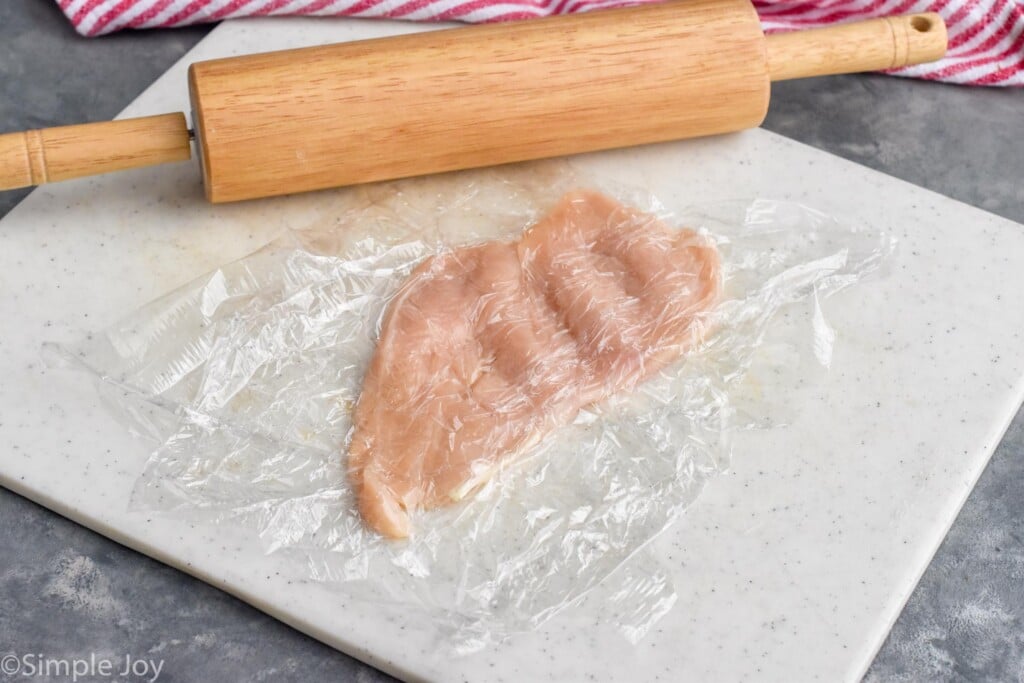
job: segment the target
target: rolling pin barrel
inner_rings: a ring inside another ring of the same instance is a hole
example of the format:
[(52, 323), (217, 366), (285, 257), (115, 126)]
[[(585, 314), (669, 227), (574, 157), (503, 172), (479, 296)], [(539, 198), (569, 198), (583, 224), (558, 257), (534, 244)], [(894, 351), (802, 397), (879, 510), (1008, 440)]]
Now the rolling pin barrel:
[(733, 131), (759, 125), (767, 111), (769, 92), (763, 37), (757, 14), (748, 0), (688, 0), (506, 24), (494, 24), (197, 63), (190, 70), (190, 84), (207, 194), (212, 201), (226, 201), (511, 162)]
[[(767, 111), (771, 80), (891, 68), (935, 60), (946, 52), (946, 32), (941, 16), (928, 13), (860, 22), (814, 30), (764, 36), (756, 12), (748, 0), (684, 0), (504, 24), (493, 24), (201, 62), (190, 67), (189, 84), (195, 129), (207, 198), (216, 203), (735, 131), (759, 125)], [(183, 114), (0, 135), (0, 190), (189, 158), (190, 142)]]

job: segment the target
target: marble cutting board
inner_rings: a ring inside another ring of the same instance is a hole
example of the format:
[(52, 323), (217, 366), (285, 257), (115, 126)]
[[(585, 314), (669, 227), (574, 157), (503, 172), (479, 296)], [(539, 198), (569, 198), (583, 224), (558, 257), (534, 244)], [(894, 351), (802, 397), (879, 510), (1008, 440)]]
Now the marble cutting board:
[[(432, 624), (415, 615), (347, 599), (329, 586), (301, 581), (302, 568), (261, 552), (254, 538), (228, 527), (207, 527), (125, 511), (129, 492), (147, 451), (114, 420), (82, 377), (45, 368), (39, 352), (43, 341), (73, 343), (177, 285), (257, 248), (288, 225), (304, 225), (318, 218), (317, 195), (211, 207), (201, 199), (198, 169), (189, 163), (41, 188), (0, 222), (0, 483), (116, 540), (223, 588), (314, 637), (405, 679), (434, 681), (711, 680), (854, 680), (865, 670), (1024, 397), (1024, 227), (758, 129), (714, 139), (660, 145), (581, 157), (580, 166), (680, 201), (731, 199), (739, 194), (800, 201), (833, 214), (892, 228), (902, 242), (886, 277), (872, 279), (831, 299), (827, 311), (838, 336), (831, 372), (779, 395), (795, 415), (788, 428), (748, 434), (736, 444), (732, 473), (713, 481), (683, 520), (658, 539), (653, 550), (672, 571), (681, 598), (659, 627), (635, 648), (589, 617), (586, 604), (532, 633), (467, 658), (451, 660), (434, 653)], [(123, 112), (129, 116), (187, 109), (186, 65), (199, 59), (434, 28), (406, 24), (345, 20), (274, 19), (224, 23)]]

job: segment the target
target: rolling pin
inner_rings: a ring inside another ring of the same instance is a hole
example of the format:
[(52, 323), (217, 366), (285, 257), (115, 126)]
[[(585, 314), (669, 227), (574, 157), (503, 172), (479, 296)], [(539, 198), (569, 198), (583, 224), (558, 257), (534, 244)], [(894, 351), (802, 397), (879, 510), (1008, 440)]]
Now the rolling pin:
[(750, 0), (682, 0), (505, 24), (492, 24), (199, 62), (188, 70), (194, 134), (182, 113), (53, 128), (0, 135), (0, 190), (189, 159), (194, 136), (208, 200), (225, 202), (728, 132), (758, 126), (766, 116), (771, 81), (890, 68), (936, 60), (945, 53), (947, 38), (943, 19), (931, 13), (885, 18), (765, 37)]

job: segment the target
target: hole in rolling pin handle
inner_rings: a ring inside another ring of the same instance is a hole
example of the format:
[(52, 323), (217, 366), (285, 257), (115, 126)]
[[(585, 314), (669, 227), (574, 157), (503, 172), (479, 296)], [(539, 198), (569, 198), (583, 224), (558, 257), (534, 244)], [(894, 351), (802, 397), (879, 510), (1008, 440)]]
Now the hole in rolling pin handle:
[(928, 17), (920, 16), (913, 16), (910, 21), (912, 29), (922, 33), (928, 32), (932, 27), (932, 22)]

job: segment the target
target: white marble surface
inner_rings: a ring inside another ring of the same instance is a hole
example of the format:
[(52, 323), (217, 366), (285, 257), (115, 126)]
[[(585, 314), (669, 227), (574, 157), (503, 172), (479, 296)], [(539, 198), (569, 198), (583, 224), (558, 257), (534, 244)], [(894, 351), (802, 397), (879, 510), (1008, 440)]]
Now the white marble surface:
[[(586, 606), (557, 618), (540, 631), (460, 661), (434, 655), (433, 628), (409, 615), (350, 600), (332, 587), (295, 580), (302, 570), (261, 552), (251, 538), (226, 528), (211, 529), (125, 511), (127, 496), (146, 452), (107, 412), (81, 377), (44, 369), (38, 351), (43, 340), (73, 342), (159, 294), (260, 245), (287, 225), (305, 225), (319, 216), (316, 196), (212, 207), (202, 202), (197, 170), (189, 164), (43, 188), (0, 221), (0, 377), (0, 483), (119, 540), (220, 586), (318, 638), (399, 676), (429, 680), (745, 679), (772, 680), (856, 679), (867, 665), (1024, 395), (1024, 272), (1024, 232), (1006, 221), (760, 130), (739, 135), (588, 156), (580, 164), (685, 203), (756, 195), (799, 200), (832, 213), (891, 227), (902, 241), (889, 273), (831, 299), (828, 316), (839, 336), (831, 373), (813, 383), (790, 387), (777, 399), (795, 407), (796, 420), (786, 429), (750, 434), (737, 444), (732, 475), (715, 479), (686, 517), (656, 543), (656, 551), (672, 568), (681, 599), (655, 632), (634, 649), (588, 616)], [(413, 25), (277, 20), (232, 23), (219, 28), (185, 60), (419, 29)], [(127, 110), (128, 115), (186, 108), (185, 65), (179, 63)]]

